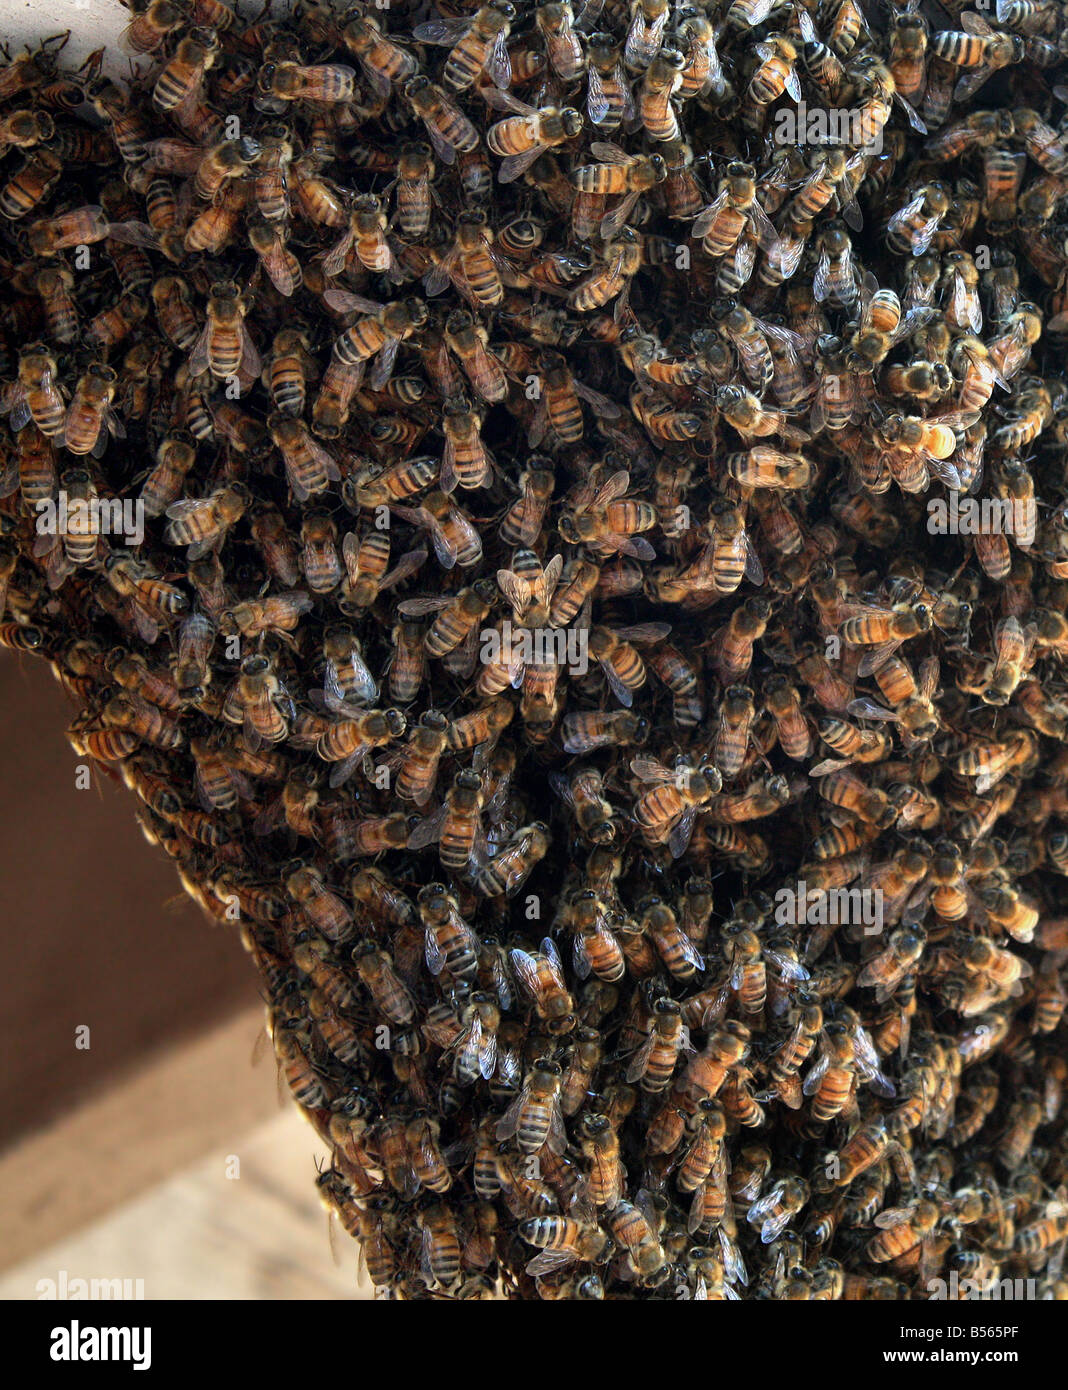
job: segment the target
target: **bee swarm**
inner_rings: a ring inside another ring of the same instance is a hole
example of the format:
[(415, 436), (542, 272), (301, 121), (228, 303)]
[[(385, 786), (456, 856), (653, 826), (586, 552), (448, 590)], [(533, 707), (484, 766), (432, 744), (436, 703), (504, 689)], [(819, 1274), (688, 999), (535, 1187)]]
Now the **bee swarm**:
[(237, 926), (269, 993), (268, 1028), (292, 1094), (332, 1153), (319, 1189), (391, 1298), (927, 1299), (936, 1280), (1034, 1279), (1035, 1297), (1065, 1299), (1068, 1157), (1064, 1104), (1068, 841), (1066, 420), (1068, 95), (1061, 0), (999, 0), (995, 14), (746, 0), (669, 9), (665, 1), (364, 7), (244, 18), (217, 0), (154, 0), (129, 23), (130, 84), (66, 65), (57, 39), (0, 70), (3, 440), (0, 643), (45, 657), (79, 708), (68, 733), (76, 752), (136, 792), (141, 824), (206, 913)]

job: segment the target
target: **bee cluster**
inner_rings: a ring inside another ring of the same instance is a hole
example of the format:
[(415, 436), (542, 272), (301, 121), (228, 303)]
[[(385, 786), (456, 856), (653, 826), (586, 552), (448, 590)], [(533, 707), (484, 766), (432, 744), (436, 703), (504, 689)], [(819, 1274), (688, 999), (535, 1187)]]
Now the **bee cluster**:
[(269, 1031), (291, 1092), (333, 1154), (319, 1189), (389, 1296), (691, 1299), (927, 1298), (933, 1279), (1033, 1278), (1037, 1297), (1068, 1297), (1064, 874), (1068, 874), (1068, 534), (1065, 208), (1068, 137), (1061, 0), (997, 0), (996, 14), (776, 0), (437, 3), (240, 16), (218, 0), (152, 0), (129, 24), (130, 82), (63, 68), (60, 38), (0, 70), (2, 478), (0, 644), (46, 657), (79, 708), (68, 734), (78, 754), (137, 793), (141, 823), (206, 913), (238, 926), (268, 991)]

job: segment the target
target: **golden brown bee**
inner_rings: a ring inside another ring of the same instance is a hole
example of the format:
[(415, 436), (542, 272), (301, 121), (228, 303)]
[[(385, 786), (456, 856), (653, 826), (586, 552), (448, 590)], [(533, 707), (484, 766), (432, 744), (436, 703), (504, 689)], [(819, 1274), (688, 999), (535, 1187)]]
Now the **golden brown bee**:
[(521, 1153), (534, 1153), (546, 1146), (554, 1153), (563, 1153), (567, 1143), (559, 1097), (562, 1071), (559, 1065), (547, 1059), (538, 1059), (527, 1076), (522, 1090), (505, 1115), (497, 1124), (495, 1134), (500, 1143), (514, 1136)]
[(519, 1232), (524, 1240), (543, 1252), (527, 1263), (526, 1272), (533, 1276), (551, 1273), (578, 1261), (585, 1263), (601, 1262), (609, 1245), (609, 1236), (594, 1223), (582, 1223), (573, 1218), (559, 1215), (546, 1215), (525, 1220), (520, 1223)]
[(391, 957), (371, 939), (364, 939), (353, 948), (352, 957), (359, 978), (371, 996), (375, 1006), (384, 1017), (394, 1024), (405, 1025), (410, 1024), (415, 1016), (415, 1002), (408, 988), (397, 974)]
[(206, 73), (216, 62), (221, 51), (221, 43), (218, 33), (211, 28), (195, 27), (187, 32), (179, 42), (174, 54), (158, 76), (152, 91), (152, 100), (162, 111), (173, 111), (194, 96), (201, 84)]
[(543, 1020), (551, 1033), (560, 1034), (569, 1032), (575, 1027), (574, 1000), (563, 985), (563, 968), (552, 938), (544, 938), (539, 951), (533, 954), (514, 947), (509, 954), (509, 961), (514, 974), (532, 1000), (539, 1018)]
[(73, 454), (100, 453), (109, 433), (124, 435), (124, 428), (110, 409), (115, 396), (118, 376), (114, 369), (102, 363), (93, 363), (78, 381), (67, 415), (63, 435), (63, 445)]
[(65, 400), (57, 381), (57, 363), (43, 343), (27, 345), (19, 355), (17, 381), (7, 388), (4, 394), (3, 408), (10, 411), (10, 425), (13, 430), (19, 431), (32, 420), (41, 435), (51, 438), (62, 433), (67, 413)]
[(46, 267), (38, 272), (35, 283), (36, 288), (41, 298), (49, 330), (48, 335), (52, 341), (62, 344), (68, 344), (74, 341), (78, 334), (77, 308), (71, 294), (74, 284), (73, 275), (66, 269)]
[(479, 133), (469, 120), (442, 90), (422, 74), (411, 78), (405, 83), (404, 94), (423, 123), (438, 156), (446, 165), (455, 163), (457, 154), (473, 151), (479, 144)]
[[(249, 219), (247, 226), (248, 240), (275, 288), (285, 297), (291, 297), (302, 283), (303, 271), (295, 255), (287, 249), (282, 232), (265, 219)], [(251, 361), (245, 370), (251, 371)], [(282, 330), (291, 334), (295, 330)]]
[(588, 82), (585, 109), (592, 124), (601, 130), (613, 132), (619, 128), (625, 107), (629, 104), (630, 96), (623, 64), (621, 45), (613, 35), (602, 31), (588, 34), (586, 41), (587, 73)]
[(261, 91), (283, 102), (311, 101), (327, 104), (344, 103), (352, 100), (355, 93), (356, 70), (340, 64), (326, 64), (315, 66), (304, 66), (294, 62), (268, 62), (260, 69), (258, 84)]
[(416, 26), (412, 37), (419, 42), (451, 46), (443, 68), (443, 77), (446, 85), (454, 91), (463, 91), (470, 87), (484, 70), (499, 87), (508, 88), (512, 76), (507, 44), (511, 25), (516, 16), (516, 10), (509, 0), (492, 0), (469, 17), (433, 21)]
[(626, 291), (630, 282), (644, 263), (644, 252), (640, 236), (633, 228), (623, 226), (615, 237), (603, 243), (600, 249), (602, 266), (575, 287), (568, 296), (569, 306), (583, 313), (600, 308)]
[(508, 388), (505, 372), (498, 358), (488, 350), (488, 334), (483, 326), (476, 323), (467, 311), (457, 310), (450, 314), (445, 326), (446, 343), (458, 360), (476, 394), (489, 403), (501, 401), (507, 396)]
[(166, 535), (169, 544), (189, 546), (187, 554), (189, 560), (195, 560), (205, 555), (216, 546), (245, 513), (251, 499), (250, 491), (243, 484), (232, 484), (215, 491), (205, 498), (180, 500), (169, 505), (165, 510), (169, 520)]

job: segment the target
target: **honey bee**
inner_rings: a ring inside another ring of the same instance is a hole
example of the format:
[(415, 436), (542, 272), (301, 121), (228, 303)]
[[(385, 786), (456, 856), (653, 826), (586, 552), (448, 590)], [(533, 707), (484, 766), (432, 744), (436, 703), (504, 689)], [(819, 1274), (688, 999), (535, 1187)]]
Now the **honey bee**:
[(526, 1272), (533, 1277), (547, 1275), (566, 1267), (574, 1262), (599, 1263), (610, 1248), (610, 1237), (594, 1223), (583, 1223), (574, 1218), (560, 1215), (547, 1215), (525, 1220), (520, 1223), (519, 1232), (524, 1240), (543, 1252), (527, 1263)]
[[(515, 896), (536, 866), (548, 851), (550, 840), (547, 828), (542, 822), (533, 822), (516, 830), (509, 841), (476, 875), (475, 886), (487, 898), (501, 895)], [(516, 961), (511, 959), (513, 970), (519, 975)], [(562, 1021), (553, 1014), (554, 1024)], [(566, 1029), (560, 1028), (555, 1031), (568, 1031), (571, 1025)], [(544, 972), (540, 977), (544, 987)], [(545, 954), (545, 940), (541, 951)]]
[(42, 436), (49, 439), (61, 434), (64, 428), (67, 412), (66, 400), (57, 380), (57, 362), (44, 345), (35, 343), (26, 347), (19, 356), (17, 381), (5, 390), (2, 402), (3, 408), (10, 412), (9, 423), (12, 430), (20, 431), (32, 421)]
[(248, 385), (258, 378), (262, 370), (262, 361), (244, 323), (249, 305), (234, 282), (218, 282), (211, 287), (207, 304), (207, 321), (190, 354), (189, 370), (195, 376), (210, 370), (211, 375), (221, 380), (244, 379)]
[(576, 1024), (573, 999), (564, 984), (564, 974), (559, 955), (551, 938), (544, 938), (538, 952), (532, 954), (515, 947), (509, 953), (509, 962), (513, 973), (533, 1002), (537, 1015), (546, 1025), (548, 1031), (555, 1035), (571, 1032)]
[(222, 49), (221, 39), (215, 29), (199, 26), (189, 30), (179, 42), (172, 57), (159, 74), (152, 90), (152, 102), (162, 111), (173, 111), (194, 99), (206, 74), (216, 64)]
[(562, 1154), (568, 1144), (559, 1099), (562, 1072), (559, 1065), (547, 1059), (537, 1059), (525, 1079), (523, 1089), (496, 1126), (496, 1137), (499, 1142), (505, 1142), (514, 1136), (521, 1153), (535, 1153), (545, 1146), (553, 1153)]
[(621, 44), (611, 34), (597, 30), (586, 37), (587, 77), (588, 82), (585, 109), (592, 124), (605, 132), (613, 132), (619, 128), (625, 111), (633, 109), (633, 103), (624, 67)]
[(660, 0), (642, 0), (632, 7), (632, 18), (627, 34), (624, 51), (627, 67), (632, 70), (647, 69), (659, 51), (669, 18), (668, 6)]
[(350, 102), (355, 94), (356, 70), (340, 64), (329, 64), (306, 66), (293, 62), (266, 62), (261, 68), (258, 77), (258, 85), (261, 91), (281, 102), (295, 102), (312, 101), (325, 104), (336, 104)]
[(484, 327), (476, 323), (469, 313), (458, 310), (449, 315), (445, 327), (446, 343), (459, 361), (476, 395), (490, 404), (503, 400), (508, 394), (507, 378), (499, 359), (488, 350), (488, 336)]
[(721, 788), (722, 778), (717, 768), (710, 766), (697, 770), (684, 763), (672, 770), (652, 759), (638, 758), (631, 760), (630, 769), (639, 781), (654, 784), (653, 789), (642, 794), (635, 803), (632, 814), (643, 834), (651, 843), (667, 843), (674, 857), (679, 858), (688, 845), (697, 811), (708, 803)]
[(249, 655), (242, 661), (240, 673), (227, 696), (222, 712), (225, 719), (243, 725), (244, 736), (254, 751), (263, 743), (277, 743), (289, 736), (290, 724), (295, 712), (291, 698), (269, 658), (261, 655)]
[(451, 46), (443, 70), (444, 81), (452, 91), (464, 91), (474, 83), (484, 70), (500, 88), (510, 87), (512, 74), (507, 44), (511, 26), (516, 17), (515, 7), (507, 0), (492, 0), (472, 16), (432, 21), (416, 26), (412, 37), (420, 42)]
[(645, 257), (639, 234), (632, 228), (624, 226), (615, 237), (603, 243), (600, 249), (601, 266), (574, 288), (568, 296), (568, 306), (583, 313), (600, 308), (613, 299), (618, 299), (613, 313), (617, 316), (622, 314), (630, 281), (642, 266)]
[(69, 452), (77, 456), (92, 453), (97, 457), (103, 452), (109, 435), (121, 438), (125, 437), (125, 428), (110, 407), (116, 394), (118, 375), (114, 369), (102, 363), (92, 363), (78, 382), (67, 413), (61, 441)]
[(417, 1224), (421, 1232), (420, 1268), (423, 1277), (429, 1287), (439, 1287), (447, 1291), (454, 1290), (461, 1280), (462, 1249), (456, 1221), (451, 1209), (444, 1204), (437, 1204), (417, 1214)]
[(187, 557), (191, 562), (200, 559), (218, 546), (228, 532), (243, 517), (251, 499), (251, 492), (242, 484), (234, 483), (218, 489), (206, 497), (181, 499), (169, 505), (165, 510), (169, 521), (165, 534), (168, 544), (188, 546)]
[(444, 492), (434, 491), (425, 496), (422, 507), (414, 508), (393, 506), (394, 513), (415, 525), (424, 527), (429, 531), (435, 554), (443, 569), (449, 570), (456, 566), (467, 568), (478, 563), (482, 555), (482, 544), (476, 529), (468, 517)]
[(442, 163), (450, 166), (456, 163), (457, 155), (474, 151), (479, 145), (478, 130), (442, 90), (422, 74), (409, 78), (404, 87), (404, 95), (423, 122), (435, 154)]
[(658, 50), (645, 67), (638, 94), (638, 107), (643, 127), (649, 138), (659, 142), (676, 141), (681, 138), (681, 131), (672, 99), (682, 88), (687, 60), (685, 54), (678, 48), (665, 45)]

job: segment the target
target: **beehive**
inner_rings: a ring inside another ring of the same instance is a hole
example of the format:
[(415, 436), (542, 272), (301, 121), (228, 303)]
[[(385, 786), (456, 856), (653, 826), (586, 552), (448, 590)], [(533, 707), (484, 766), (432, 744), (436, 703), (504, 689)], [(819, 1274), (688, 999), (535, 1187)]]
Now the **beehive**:
[(3, 140), (4, 646), (45, 656), (74, 700), (73, 747), (138, 795), (140, 822), (208, 914), (233, 924), (264, 974), (270, 1032), (290, 1089), (334, 1155), (319, 1184), (385, 1294), (407, 1298), (928, 1298), (939, 1281), (1031, 1277), (1036, 1297), (1063, 1296), (1065, 996), (1065, 594), (1064, 171), (1059, 4), (999, 5), (994, 25), (966, 12), (946, 31), (912, 8), (870, 25), (853, 5), (594, 6), (494, 4), (475, 10), (298, 8), (288, 19), (240, 16), (216, 0), (155, 0), (127, 31), (139, 66), (127, 87), (64, 63), (59, 40), (12, 60), (0, 76)]

